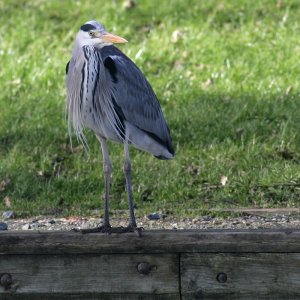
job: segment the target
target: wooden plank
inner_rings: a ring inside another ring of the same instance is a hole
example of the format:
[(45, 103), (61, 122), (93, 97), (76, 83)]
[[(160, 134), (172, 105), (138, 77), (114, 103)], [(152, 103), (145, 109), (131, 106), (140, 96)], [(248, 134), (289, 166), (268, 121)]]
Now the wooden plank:
[(181, 283), (182, 299), (290, 299), (300, 299), (300, 253), (279, 254), (271, 253), (217, 254), (195, 254), (182, 254), (181, 259)]
[(251, 215), (255, 215), (264, 216), (278, 214), (299, 214), (300, 212), (300, 208), (252, 208), (245, 208), (242, 207), (238, 208), (234, 208), (210, 209), (210, 211), (215, 212), (228, 212), (243, 213)]
[[(156, 295), (173, 294), (176, 300), (176, 294), (179, 298), (179, 285), (178, 268), (179, 260), (178, 255), (174, 254), (150, 255), (132, 254), (96, 255), (92, 254), (88, 255), (7, 255), (0, 257), (0, 267), (1, 273), (8, 273), (12, 275), (13, 281), (11, 288), (7, 291), (0, 287), (0, 295), (14, 292), (17, 294), (52, 294), (60, 293), (71, 294), (90, 293), (95, 295), (106, 294), (121, 294)], [(142, 262), (147, 262), (151, 267), (148, 274), (142, 275), (138, 272), (137, 265)]]
[(89, 293), (79, 294), (66, 294), (56, 293), (54, 294), (5, 294), (1, 295), (1, 300), (175, 300), (180, 299), (178, 294), (148, 295), (150, 294), (116, 294), (114, 293), (97, 295)]
[(300, 252), (300, 229), (286, 229), (276, 230), (266, 229), (264, 230), (156, 230), (143, 232), (143, 236), (140, 238), (134, 234), (115, 234), (109, 235), (97, 233), (89, 234), (84, 234), (72, 232), (47, 232), (9, 231), (0, 233), (0, 255), (9, 254), (72, 254), (101, 253), (105, 254), (114, 253), (187, 253), (196, 252), (209, 253), (228, 252), (232, 253), (259, 252)]

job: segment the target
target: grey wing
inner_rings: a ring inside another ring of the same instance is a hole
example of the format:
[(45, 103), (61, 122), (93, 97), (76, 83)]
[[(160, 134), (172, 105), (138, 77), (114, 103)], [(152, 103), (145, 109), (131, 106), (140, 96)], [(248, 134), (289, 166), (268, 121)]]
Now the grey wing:
[(168, 127), (162, 112), (159, 102), (148, 81), (140, 70), (130, 59), (114, 46), (102, 47), (101, 53), (102, 57), (108, 77), (111, 79), (115, 104), (114, 102), (115, 108), (120, 118), (124, 118), (128, 122), (139, 128), (168, 149), (170, 153), (174, 154), (169, 128)]

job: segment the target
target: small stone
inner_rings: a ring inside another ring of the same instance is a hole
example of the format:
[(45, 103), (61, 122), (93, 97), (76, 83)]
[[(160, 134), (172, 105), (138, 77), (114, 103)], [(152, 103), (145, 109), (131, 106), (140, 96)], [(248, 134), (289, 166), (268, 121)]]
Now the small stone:
[(2, 230), (8, 230), (8, 225), (6, 223), (2, 222), (0, 222), (0, 230), (4, 231)]
[(212, 223), (212, 224), (217, 225), (223, 224), (222, 223), (222, 221), (218, 219), (215, 219)]
[(31, 223), (30, 225), (30, 229), (35, 229), (43, 227), (46, 227), (46, 225), (38, 222), (34, 223)]
[(28, 223), (22, 226), (22, 230), (27, 230), (31, 229), (31, 225)]
[(147, 218), (150, 220), (159, 220), (160, 219), (160, 215), (157, 213), (154, 213), (147, 215)]
[(4, 211), (2, 215), (4, 219), (9, 219), (14, 217), (14, 212), (12, 211)]
[(55, 224), (56, 223), (55, 220), (49, 220), (48, 223), (51, 224)]
[(202, 219), (204, 221), (212, 221), (212, 217), (210, 216), (203, 216)]

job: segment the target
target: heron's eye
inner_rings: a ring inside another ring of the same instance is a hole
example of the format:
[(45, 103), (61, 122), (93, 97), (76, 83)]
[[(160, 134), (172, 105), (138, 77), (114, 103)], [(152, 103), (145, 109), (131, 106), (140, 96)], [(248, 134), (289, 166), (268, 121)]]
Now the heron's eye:
[(92, 31), (89, 31), (89, 35), (92, 37), (96, 34)]

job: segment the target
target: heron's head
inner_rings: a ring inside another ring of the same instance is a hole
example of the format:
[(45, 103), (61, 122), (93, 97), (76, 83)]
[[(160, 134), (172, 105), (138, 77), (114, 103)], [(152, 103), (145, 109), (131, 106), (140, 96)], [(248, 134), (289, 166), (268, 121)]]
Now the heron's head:
[(113, 34), (107, 32), (102, 24), (94, 20), (90, 21), (89, 21), (81, 26), (79, 31), (77, 35), (77, 41), (80, 45), (81, 47), (86, 46), (95, 46), (102, 47), (110, 45), (116, 43), (125, 43), (128, 41), (127, 40), (123, 38)]

